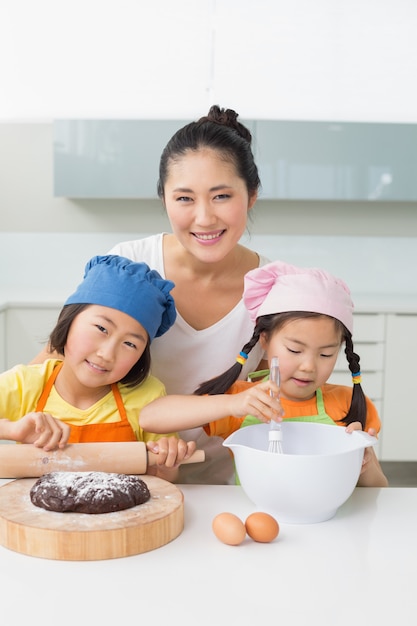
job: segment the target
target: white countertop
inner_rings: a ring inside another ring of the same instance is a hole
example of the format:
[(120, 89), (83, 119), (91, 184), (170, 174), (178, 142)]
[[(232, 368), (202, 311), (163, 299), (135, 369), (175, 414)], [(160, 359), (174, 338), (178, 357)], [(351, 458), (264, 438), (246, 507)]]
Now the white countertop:
[[(93, 623), (103, 626), (121, 624), (163, 624), (210, 626), (268, 626), (281, 623), (287, 626), (366, 626), (396, 622), (404, 626), (414, 626), (417, 612), (415, 585), (417, 578), (417, 488), (357, 489), (332, 520), (314, 525), (282, 525), (277, 539), (269, 544), (258, 544), (248, 538), (238, 547), (227, 546), (218, 541), (211, 529), (212, 518), (220, 512), (231, 511), (243, 519), (255, 509), (238, 486), (178, 485), (185, 497), (185, 528), (177, 539), (156, 550), (131, 557), (102, 561), (73, 562), (42, 559), (16, 553), (0, 546), (0, 615), (7, 626), (24, 623), (35, 626), (56, 621), (60, 626)], [(0, 485), (10, 481), (0, 479)]]

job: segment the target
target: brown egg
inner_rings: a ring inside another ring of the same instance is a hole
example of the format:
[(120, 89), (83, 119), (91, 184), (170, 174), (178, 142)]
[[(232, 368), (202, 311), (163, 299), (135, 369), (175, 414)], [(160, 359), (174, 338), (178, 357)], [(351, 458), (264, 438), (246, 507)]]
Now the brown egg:
[(248, 516), (245, 523), (246, 531), (247, 533), (254, 541), (267, 543), (270, 542), (278, 536), (279, 532), (279, 525), (275, 518), (266, 513), (260, 512), (255, 512)]
[(244, 523), (235, 515), (228, 512), (218, 514), (213, 520), (212, 525), (213, 531), (217, 538), (224, 543), (230, 545), (238, 545), (242, 543), (246, 536), (246, 531)]

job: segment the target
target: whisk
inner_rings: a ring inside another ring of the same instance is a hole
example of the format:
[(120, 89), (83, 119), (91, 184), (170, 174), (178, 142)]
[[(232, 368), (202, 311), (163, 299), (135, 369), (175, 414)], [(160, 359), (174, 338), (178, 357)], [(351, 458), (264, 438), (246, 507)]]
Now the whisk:
[[(282, 432), (280, 424), (271, 419), (270, 425), (269, 436), (269, 441), (268, 452), (275, 453), (282, 453)], [(270, 371), (269, 378), (276, 383), (277, 387), (280, 385), (279, 362), (278, 357), (272, 357), (270, 365)], [(272, 390), (270, 393), (272, 394)]]

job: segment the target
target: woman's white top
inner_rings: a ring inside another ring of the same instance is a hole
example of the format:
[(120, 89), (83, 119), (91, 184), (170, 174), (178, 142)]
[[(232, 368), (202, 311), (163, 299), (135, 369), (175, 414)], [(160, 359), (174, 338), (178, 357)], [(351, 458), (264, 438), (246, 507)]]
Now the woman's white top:
[[(151, 344), (151, 373), (163, 382), (168, 394), (191, 394), (201, 383), (222, 373), (230, 367), (246, 342), (253, 336), (253, 325), (241, 299), (236, 306), (223, 318), (208, 328), (201, 330), (195, 330), (178, 314), (174, 325), (161, 337), (154, 339)], [(232, 482), (233, 470), (229, 452), (221, 446), (221, 441), (209, 441), (202, 428), (180, 432), (183, 438), (196, 440), (199, 447), (204, 447), (206, 451), (206, 462), (202, 464), (186, 465), (181, 468), (181, 482), (207, 482), (211, 484)], [(113, 247), (109, 253), (124, 256), (136, 262), (144, 262), (159, 272), (162, 277), (166, 279), (163, 257), (163, 238), (164, 232), (141, 239), (122, 242)], [(255, 370), (263, 356), (262, 348), (257, 344), (250, 353), (239, 378), (246, 379), (249, 372)], [(226, 473), (210, 466), (213, 455), (220, 455), (227, 466)], [(270, 261), (260, 256), (260, 267)], [(191, 475), (197, 473), (199, 479), (191, 479)], [(185, 474), (189, 475), (190, 480), (185, 480)], [(202, 474), (207, 475), (206, 479), (202, 481)]]

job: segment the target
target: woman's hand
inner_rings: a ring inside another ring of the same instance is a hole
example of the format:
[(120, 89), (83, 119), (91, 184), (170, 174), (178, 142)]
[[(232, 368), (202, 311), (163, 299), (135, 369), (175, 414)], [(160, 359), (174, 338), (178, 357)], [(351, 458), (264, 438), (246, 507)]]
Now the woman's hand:
[(66, 446), (70, 435), (70, 426), (67, 424), (53, 417), (49, 413), (37, 412), (30, 412), (20, 419), (16, 421), (8, 421), (7, 428), (7, 439), (22, 443), (30, 443), (47, 451), (63, 448)]

